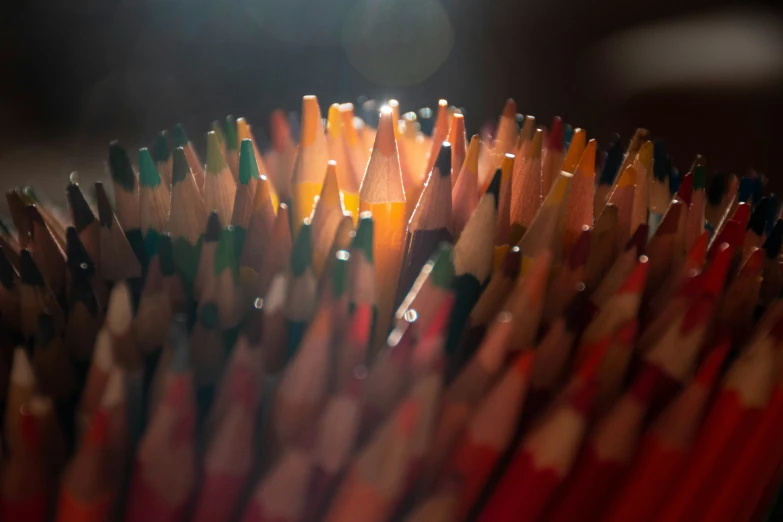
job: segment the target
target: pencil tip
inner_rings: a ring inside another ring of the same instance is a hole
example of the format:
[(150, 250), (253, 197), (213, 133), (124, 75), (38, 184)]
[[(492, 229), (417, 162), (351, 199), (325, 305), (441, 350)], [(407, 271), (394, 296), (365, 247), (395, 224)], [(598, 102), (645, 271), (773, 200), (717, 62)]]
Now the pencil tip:
[(637, 256), (643, 255), (647, 244), (649, 231), (649, 227), (647, 223), (640, 223), (635, 232), (626, 245), (625, 251), (634, 248)]
[(171, 276), (175, 274), (175, 265), (173, 255), (173, 243), (171, 235), (168, 232), (160, 234), (157, 255), (159, 260), (161, 273), (165, 277)]
[(44, 286), (44, 281), (42, 275), (37, 266), (28, 249), (23, 249), (20, 253), (20, 264), (19, 268), (20, 274), (20, 279), (23, 284), (34, 286)]
[(239, 146), (238, 140), (237, 127), (236, 122), (233, 115), (228, 114), (224, 121), (224, 135), (226, 143), (226, 148), (229, 150), (237, 150)]
[(312, 255), (311, 225), (309, 220), (305, 220), (301, 227), (298, 235), (293, 245), (291, 253), (291, 269), (294, 276), (297, 277), (303, 274), (307, 268), (311, 265)]
[(655, 140), (653, 143), (653, 172), (654, 176), (659, 182), (663, 182), (669, 178), (670, 172), (670, 160), (665, 142), (661, 140)]
[(109, 228), (113, 226), (113, 211), (108, 199), (103, 183), (99, 181), (95, 183), (96, 196), (98, 211), (100, 226), (103, 227)]
[(168, 137), (168, 131), (164, 129), (160, 131), (153, 142), (151, 149), (151, 154), (156, 164), (159, 163), (167, 162), (171, 155), (171, 150)]
[(217, 276), (225, 270), (230, 270), (232, 274), (237, 275), (238, 268), (236, 260), (235, 233), (235, 228), (232, 226), (228, 226), (222, 232), (218, 241), (215, 253), (214, 266), (214, 272)]
[(498, 168), (495, 173), (485, 193), (485, 197), (490, 196), (494, 196), (494, 204), (496, 209), (498, 208), (499, 202), (500, 184), (501, 186), (502, 169)]
[(678, 188), (677, 193), (678, 196), (685, 204), (689, 206), (691, 202), (692, 198), (693, 188), (693, 175), (689, 173), (682, 177), (682, 180)]
[(693, 184), (694, 190), (704, 190), (706, 187), (706, 168), (702, 165), (698, 165), (694, 168), (693, 175)]
[(558, 151), (562, 151), (564, 146), (564, 135), (563, 122), (561, 118), (556, 116), (553, 121), (552, 127), (549, 133), (548, 149)]
[(352, 250), (357, 250), (361, 251), (368, 262), (373, 263), (373, 232), (374, 226), (372, 216), (370, 212), (363, 212), (359, 217), (359, 221), (351, 247)]
[(451, 176), (451, 145), (448, 141), (444, 141), (441, 146), (434, 166), (439, 172), (442, 177), (447, 177)]
[(126, 151), (117, 140), (109, 143), (109, 170), (113, 181), (121, 186), (127, 191), (133, 190), (136, 181), (136, 177)]
[(206, 242), (215, 242), (220, 239), (221, 231), (221, 227), (219, 217), (217, 211), (212, 211), (208, 218), (204, 240)]
[(220, 141), (215, 131), (214, 130), (207, 133), (207, 160), (206, 169), (207, 173), (215, 175), (219, 174), (226, 166), (226, 162), (221, 150)]
[(173, 126), (172, 132), (172, 136), (175, 147), (187, 147), (189, 140), (183, 125), (180, 123), (178, 123)]
[(451, 289), (454, 276), (454, 269), (452, 257), (453, 246), (444, 242), (439, 245), (438, 249), (432, 257), (432, 266), (430, 276), (432, 283), (439, 288), (447, 289)]
[(182, 146), (179, 146), (174, 149), (172, 165), (172, 185), (174, 185), (185, 180), (187, 176), (192, 172), (187, 161), (184, 150)]
[(66, 187), (66, 194), (74, 225), (79, 233), (96, 221), (95, 217), (84, 196), (80, 188), (77, 184), (71, 183)]
[(348, 269), (350, 258), (349, 252), (345, 250), (339, 250), (335, 255), (335, 259), (333, 260), (331, 285), (332, 297), (336, 299), (340, 298), (345, 292), (347, 288), (348, 273)]
[(241, 143), (239, 157), (239, 182), (243, 185), (248, 185), (252, 179), (259, 179), (259, 173), (252, 141), (249, 139), (243, 139)]
[(161, 179), (152, 157), (147, 148), (141, 148), (139, 151), (139, 177), (140, 185), (143, 186), (152, 188), (157, 186), (161, 183)]
[(620, 138), (618, 135), (616, 140), (612, 142), (608, 150), (602, 171), (599, 180), (599, 184), (606, 185), (612, 185), (617, 175), (623, 160), (623, 150)]

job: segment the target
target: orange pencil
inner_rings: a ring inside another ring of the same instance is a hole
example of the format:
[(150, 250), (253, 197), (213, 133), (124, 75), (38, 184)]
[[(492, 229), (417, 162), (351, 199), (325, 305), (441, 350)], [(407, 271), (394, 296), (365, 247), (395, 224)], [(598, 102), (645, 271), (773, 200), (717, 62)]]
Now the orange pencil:
[(451, 146), (451, 171), (450, 175), (452, 188), (455, 185), (461, 172), (463, 164), (467, 155), (467, 147), (464, 116), (458, 113), (453, 116), (450, 130), (448, 140)]
[(636, 176), (636, 188), (634, 195), (633, 207), (631, 225), (631, 229), (634, 230), (642, 223), (647, 224), (650, 204), (651, 182), (653, 175), (653, 143), (647, 140), (641, 147), (638, 153), (631, 164), (635, 170)]
[(360, 212), (368, 211), (372, 213), (375, 229), (373, 239), (373, 257), (375, 261), (378, 316), (373, 343), (377, 345), (385, 338), (393, 312), (394, 302), (401, 268), (405, 233), (405, 205), (406, 197), (403, 187), (393, 128), (392, 113), (390, 108), (384, 106), (382, 110), (374, 147), (360, 188)]
[[(586, 133), (584, 129), (576, 128), (573, 132), (572, 138), (567, 150), (562, 166), (562, 170), (572, 174), (576, 172), (577, 167), (580, 162), (586, 147)], [(594, 170), (594, 163), (592, 167)]]
[(301, 136), (291, 179), (292, 194), (291, 199), (291, 222), (294, 237), (298, 234), (302, 221), (311, 215), (315, 202), (315, 198), (320, 194), (323, 182), (323, 178), (329, 158), (328, 148), (322, 124), (321, 114), (317, 99), (314, 95), (303, 96), (302, 106), (301, 129)]
[(516, 118), (517, 106), (515, 101), (509, 98), (505, 103), (503, 110), (499, 118), (495, 133), (494, 150), (496, 154), (501, 155), (511, 152), (515, 148), (519, 138), (519, 133)]

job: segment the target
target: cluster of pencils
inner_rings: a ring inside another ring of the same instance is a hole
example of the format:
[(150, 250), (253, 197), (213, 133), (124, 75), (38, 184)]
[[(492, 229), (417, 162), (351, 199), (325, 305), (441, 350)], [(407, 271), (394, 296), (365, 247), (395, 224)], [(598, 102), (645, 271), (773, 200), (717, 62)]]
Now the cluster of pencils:
[(603, 153), (587, 135), (556, 118), (547, 130), (508, 101), (493, 132), (466, 140), (464, 115), (441, 100), (434, 114), (403, 114), (393, 99), (365, 123), (350, 104), (331, 105), (324, 123), (316, 97), (305, 96), (297, 131), (281, 111), (271, 115), (271, 150), (260, 151), (245, 119), (216, 121), (207, 135), (205, 163), (180, 126), (161, 135), (132, 162), (120, 143), (109, 144), (110, 187), (84, 191), (73, 175), (67, 187), (68, 213), (44, 201), (29, 186), (6, 193), (13, 224), (0, 230), (0, 397), (3, 407), (0, 521), (149, 522), (479, 521), (624, 522), (758, 521), (781, 516), (776, 499), (783, 472), (783, 318), (781, 255), (783, 224), (774, 195), (766, 196), (760, 176), (706, 175), (705, 160), (698, 156), (686, 175), (677, 174), (663, 144), (639, 128), (626, 148), (616, 136)]

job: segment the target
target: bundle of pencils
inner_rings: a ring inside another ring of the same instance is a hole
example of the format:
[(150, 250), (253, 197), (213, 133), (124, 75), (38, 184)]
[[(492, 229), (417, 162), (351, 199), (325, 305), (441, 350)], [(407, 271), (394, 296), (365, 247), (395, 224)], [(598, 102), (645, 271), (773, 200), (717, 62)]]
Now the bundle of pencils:
[(6, 192), (12, 222), (0, 230), (0, 398), (3, 408), (0, 520), (26, 522), (209, 522), (421, 521), (754, 522), (780, 515), (779, 485), (783, 480), (783, 225), (774, 195), (764, 196), (763, 177), (716, 174), (709, 179), (700, 155), (680, 178), (663, 143), (639, 128), (626, 147), (617, 136), (602, 153), (595, 140), (557, 118), (545, 129), (507, 101), (494, 132), (466, 139), (464, 115), (441, 99), (436, 110), (402, 114), (395, 100), (360, 119), (351, 104), (332, 104), (324, 121), (316, 97), (304, 97), (298, 132), (280, 110), (271, 115), (271, 149), (264, 151), (243, 118), (214, 122), (207, 135), (205, 162), (180, 124), (139, 151), (135, 162), (118, 142), (109, 144), (107, 186), (81, 187), (73, 175), (67, 187), (68, 212), (63, 212), (26, 186)]

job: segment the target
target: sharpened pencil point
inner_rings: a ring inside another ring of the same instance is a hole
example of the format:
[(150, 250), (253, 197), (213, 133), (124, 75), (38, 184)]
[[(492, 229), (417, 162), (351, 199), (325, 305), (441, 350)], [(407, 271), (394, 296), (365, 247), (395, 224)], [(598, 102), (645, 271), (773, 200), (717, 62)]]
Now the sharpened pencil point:
[(562, 119), (556, 116), (553, 121), (552, 127), (549, 133), (548, 149), (558, 151), (562, 151), (564, 146), (564, 132)]
[(139, 180), (141, 186), (150, 187), (156, 187), (161, 183), (161, 179), (152, 157), (147, 148), (141, 148), (139, 151)]
[(335, 253), (335, 258), (333, 261), (331, 288), (333, 298), (340, 298), (345, 292), (347, 288), (348, 272), (350, 257), (349, 251), (341, 250)]
[(204, 237), (204, 241), (209, 242), (217, 242), (220, 238), (222, 229), (220, 223), (219, 217), (217, 211), (212, 211), (209, 216), (207, 223), (206, 231)]
[(291, 252), (291, 269), (294, 276), (299, 276), (303, 274), (312, 261), (312, 252), (311, 225), (309, 220), (305, 220), (302, 225)]
[(157, 135), (151, 147), (150, 151), (155, 163), (162, 163), (168, 161), (171, 155), (171, 150), (168, 137), (168, 131), (162, 130)]
[(497, 209), (499, 202), (499, 197), (501, 181), (502, 173), (502, 169), (498, 168), (495, 173), (486, 191), (485, 196), (494, 196), (495, 200), (495, 206)]
[(116, 140), (109, 143), (109, 161), (110, 173), (113, 181), (121, 186), (127, 191), (131, 191), (135, 186), (136, 180), (136, 176), (126, 151)]
[(438, 249), (432, 257), (432, 268), (430, 273), (430, 277), (433, 284), (439, 288), (448, 289), (452, 287), (453, 280), (455, 273), (452, 258), (453, 249), (451, 244), (445, 243), (441, 243)]
[(613, 140), (608, 150), (603, 169), (599, 178), (599, 184), (606, 185), (612, 185), (619, 172), (620, 167), (622, 164), (624, 155), (622, 145), (619, 136), (616, 136), (616, 140)]
[(246, 185), (250, 183), (251, 178), (255, 179), (259, 179), (259, 173), (252, 141), (249, 139), (243, 139), (241, 143), (239, 158), (239, 180), (240, 184)]
[(214, 131), (207, 132), (207, 156), (206, 171), (208, 174), (217, 175), (226, 167), (226, 161), (222, 153), (218, 136)]
[(704, 190), (706, 187), (706, 168), (702, 165), (697, 165), (693, 172), (693, 184), (694, 190)]
[(44, 286), (44, 280), (38, 267), (27, 249), (23, 249), (20, 254), (20, 264), (19, 268), (20, 274), (20, 279), (23, 284), (34, 286)]
[(173, 151), (172, 176), (172, 183), (173, 185), (185, 180), (187, 176), (191, 174), (191, 170), (187, 161), (184, 150), (180, 145)]
[(73, 221), (77, 231), (81, 232), (96, 221), (94, 214), (86, 201), (82, 192), (77, 184), (69, 184), (66, 189), (68, 203), (70, 208)]
[(214, 266), (214, 272), (217, 276), (225, 270), (231, 270), (236, 279), (238, 275), (238, 266), (236, 260), (236, 250), (234, 237), (236, 232), (234, 226), (229, 226), (223, 230), (217, 245), (215, 253)]
[(442, 177), (447, 177), (451, 175), (451, 144), (445, 140), (441, 146), (436, 160), (435, 167), (439, 172)]
[(226, 145), (227, 150), (237, 150), (239, 146), (236, 122), (233, 115), (227, 115), (224, 121), (224, 134)]
[(372, 216), (370, 212), (362, 212), (359, 217), (359, 221), (351, 247), (351, 249), (360, 250), (368, 261), (372, 263), (373, 261), (373, 232), (374, 226)]
[(172, 132), (172, 137), (175, 147), (183, 147), (188, 146), (189, 140), (183, 125), (180, 122), (174, 125)]

